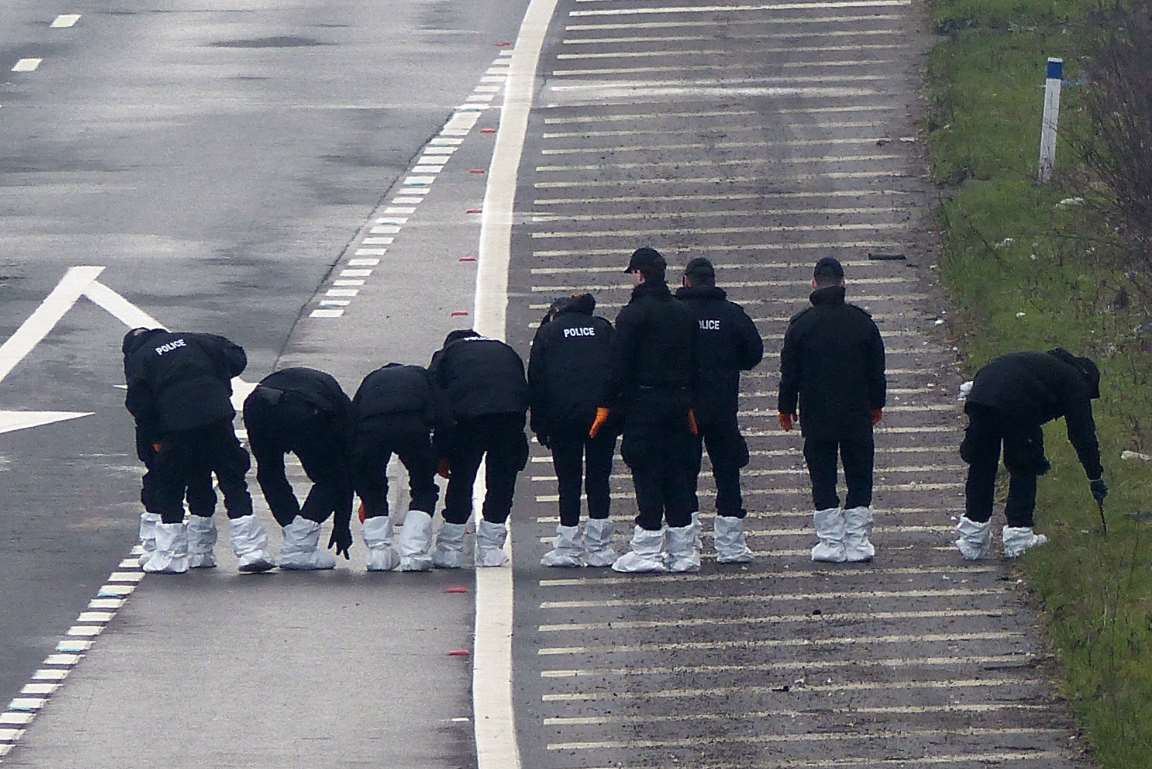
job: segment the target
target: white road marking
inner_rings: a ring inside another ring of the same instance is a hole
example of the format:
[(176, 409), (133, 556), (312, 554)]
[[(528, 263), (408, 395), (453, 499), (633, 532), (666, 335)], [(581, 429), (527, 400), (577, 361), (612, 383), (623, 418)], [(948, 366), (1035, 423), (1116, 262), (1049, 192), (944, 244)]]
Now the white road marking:
[[(967, 465), (955, 464), (948, 465), (902, 466), (880, 467), (875, 468), (875, 475), (882, 476), (889, 473), (934, 473), (960, 471), (966, 469)], [(792, 476), (797, 475), (807, 477), (807, 470), (803, 468), (759, 468), (750, 470), (746, 469), (741, 471), (741, 477)], [(556, 475), (535, 475), (530, 477), (530, 481), (537, 482), (555, 483), (558, 479)], [(609, 477), (614, 480), (629, 480), (632, 476), (626, 473), (614, 473)], [(942, 407), (950, 410), (954, 408), (951, 404)]]
[(401, 206), (391, 206), (384, 209), (383, 213), (390, 215), (406, 215), (415, 213), (417, 209), (415, 207)]
[(318, 302), (321, 307), (347, 307), (351, 305), (351, 300), (329, 299), (322, 299)]
[(676, 150), (699, 149), (703, 150), (749, 148), (818, 146), (819, 145), (850, 145), (854, 144), (875, 145), (884, 137), (874, 135), (861, 137), (802, 139), (791, 138), (777, 141), (752, 141), (706, 142), (672, 144), (626, 145), (607, 147), (590, 147), (545, 149), (541, 151), (542, 155), (549, 156), (583, 154), (615, 156), (619, 153), (632, 152), (659, 152)]
[(51, 22), (50, 27), (54, 29), (69, 28), (73, 27), (81, 18), (81, 14), (60, 14)]
[[(755, 77), (751, 78), (708, 78), (664, 80), (612, 81), (597, 81), (567, 84), (552, 84), (548, 86), (551, 91), (560, 94), (591, 90), (600, 91), (603, 98), (612, 98), (612, 93), (623, 94), (634, 92), (653, 95), (674, 95), (684, 93), (705, 92), (709, 89), (722, 89), (735, 86), (729, 90), (736, 93), (760, 93), (753, 86), (775, 84), (843, 82), (874, 82), (891, 80), (889, 75), (835, 75), (804, 76), (800, 75)], [(779, 93), (837, 96), (842, 94), (846, 96), (854, 93), (842, 87), (777, 89)], [(772, 89), (766, 89), (764, 93), (773, 93)]]
[(11, 72), (26, 73), (36, 71), (40, 66), (43, 60), (42, 58), (21, 58), (12, 68)]
[(424, 201), (422, 197), (413, 197), (406, 195), (401, 195), (393, 198), (391, 202), (394, 204), (418, 204)]
[(887, 658), (882, 659), (796, 660), (749, 664), (725, 664), (608, 668), (590, 668), (547, 670), (541, 671), (541, 678), (558, 679), (610, 676), (680, 675), (686, 673), (706, 673), (756, 671), (763, 672), (793, 670), (825, 670), (846, 667), (875, 668), (895, 668), (1028, 663), (1031, 658), (1020, 655), (1003, 655)]
[[(640, 7), (614, 9), (574, 10), (569, 12), (569, 17), (622, 16), (666, 14), (688, 14), (701, 13), (718, 14), (786, 10), (811, 10), (820, 9), (888, 7), (911, 6), (911, 0), (849, 0), (833, 2), (790, 3), (770, 3), (747, 5), (707, 5), (685, 6)], [(717, 19), (715, 25), (727, 25), (727, 21)]]
[(411, 169), (413, 173), (424, 174), (437, 174), (442, 170), (442, 166), (438, 165), (424, 165), (422, 166), (415, 166)]
[(353, 258), (348, 261), (349, 266), (358, 267), (362, 266), (371, 267), (378, 265), (382, 261), (378, 258)]
[(371, 227), (370, 232), (374, 234), (396, 234), (401, 231), (401, 227), (394, 225), (379, 225)]
[[(877, 222), (875, 223), (827, 223), (807, 225), (765, 225), (738, 227), (695, 227), (690, 229), (693, 235), (707, 235), (776, 232), (822, 232), (829, 231), (902, 230), (910, 228), (909, 222)], [(589, 239), (630, 237), (660, 235), (666, 236), (670, 231), (667, 227), (614, 230), (560, 231), (532, 232), (531, 239)]]
[[(970, 679), (857, 682), (838, 682), (830, 684), (807, 684), (792, 691), (799, 692), (839, 694), (851, 692), (891, 689), (921, 689), (992, 688), (1042, 684), (1042, 679), (1004, 678), (977, 678)], [(643, 692), (602, 691), (546, 694), (540, 698), (546, 702), (568, 702), (641, 699), (679, 699), (697, 697), (710, 697), (779, 692), (780, 686), (739, 686), (704, 688), (665, 689)], [(785, 740), (799, 735), (762, 735), (765, 741)], [(879, 737), (882, 733), (874, 732), (863, 735), (854, 731), (850, 738), (868, 738)], [(670, 740), (668, 744), (675, 743), (696, 744), (699, 738), (693, 737), (686, 741)], [(631, 747), (655, 747), (645, 742), (631, 743)], [(914, 730), (909, 730), (902, 735), (909, 735)], [(593, 746), (601, 743), (586, 743)], [(815, 734), (806, 738), (813, 739)]]
[(356, 286), (364, 286), (366, 281), (359, 279), (338, 279), (333, 281), (332, 285), (339, 287)]
[(342, 278), (362, 278), (369, 277), (374, 271), (370, 269), (344, 269), (339, 273)]
[[(904, 36), (904, 31), (897, 28), (884, 28), (876, 30), (832, 30), (812, 32), (785, 32), (733, 35), (725, 36), (726, 41), (752, 41), (782, 39), (791, 39), (884, 36)], [(714, 42), (717, 38), (712, 35), (666, 35), (662, 36), (635, 36), (568, 38), (561, 41), (562, 45), (604, 45), (650, 43), (670, 43), (679, 45), (688, 42)], [(608, 58), (619, 55), (639, 57), (647, 55), (660, 56), (676, 55), (677, 51), (655, 51), (653, 52), (626, 52), (622, 54), (603, 52), (588, 54), (558, 54), (557, 60), (568, 60), (590, 58)], [(681, 52), (695, 55), (704, 54), (728, 54), (730, 49), (700, 49)], [(860, 17), (825, 17), (825, 23), (828, 19), (857, 22)], [(882, 18), (891, 19), (903, 18), (898, 16), (869, 16), (868, 21)], [(785, 20), (774, 20), (778, 26)], [(632, 29), (632, 24), (624, 27)]]
[[(563, 28), (567, 31), (582, 32), (597, 31), (651, 29), (706, 28), (715, 27), (716, 23), (712, 21), (692, 21), (670, 21), (576, 24), (568, 24)], [(816, 16), (799, 16), (767, 19), (759, 23), (769, 23), (776, 27), (789, 24), (803, 25), (811, 24), (850, 23), (856, 25), (880, 21), (897, 21), (905, 19), (904, 15), (894, 14), (877, 14), (861, 15), (850, 15)], [(715, 35), (708, 38), (715, 39)]]
[(435, 137), (430, 140), (430, 144), (434, 146), (448, 146), (457, 147), (463, 143), (463, 139), (450, 137)]
[[(387, 248), (359, 248), (354, 251), (356, 256), (382, 256), (387, 254)], [(377, 258), (376, 263), (380, 262)]]
[[(760, 72), (764, 65), (758, 62), (742, 66), (734, 66), (710, 64), (662, 65), (627, 67), (610, 67), (558, 70), (552, 72), (553, 76), (559, 78), (593, 78), (602, 76), (678, 72), (728, 72), (749, 69)], [(857, 71), (865, 71), (869, 68), (881, 68), (894, 62), (889, 59), (872, 59), (856, 61), (809, 61), (776, 63), (773, 69), (801, 69), (850, 67)], [(795, 47), (788, 49), (767, 49), (761, 52), (765, 54), (792, 52), (841, 51), (862, 51), (866, 50), (887, 51), (901, 47), (897, 44), (863, 44), (855, 46)], [(826, 78), (832, 80), (853, 79), (831, 73)], [(796, 77), (788, 77), (785, 81), (795, 81)], [(765, 82), (759, 78), (753, 82)], [(814, 82), (810, 80), (798, 80), (802, 82)]]
[[(545, 125), (576, 123), (593, 123), (598, 124), (618, 122), (650, 121), (657, 118), (685, 118), (693, 120), (710, 117), (730, 119), (737, 116), (759, 116), (760, 112), (753, 110), (732, 110), (730, 111), (718, 111), (662, 112), (656, 115), (649, 113), (639, 113), (596, 115), (590, 116), (577, 114), (544, 118)], [(784, 108), (773, 110), (772, 115), (840, 113), (857, 112), (889, 112), (898, 109), (892, 105), (872, 103), (860, 105), (844, 105), (820, 107), (809, 107)]]
[(386, 237), (366, 237), (361, 242), (367, 245), (391, 245), (394, 241), (394, 237), (384, 236)]
[[(665, 136), (686, 135), (705, 135), (710, 134), (728, 136), (743, 133), (762, 133), (767, 126), (761, 125), (753, 126), (670, 128), (634, 128), (593, 131), (576, 131), (546, 132), (540, 135), (542, 139), (550, 141), (560, 139), (582, 139), (604, 137), (641, 136), (648, 135)], [(883, 121), (834, 121), (807, 123), (791, 123), (770, 126), (772, 129), (794, 133), (852, 128), (878, 128), (884, 125)], [(612, 149), (609, 144), (605, 149)]]
[[(852, 298), (856, 303), (873, 302), (922, 301), (930, 297), (926, 294), (912, 293), (904, 294), (880, 295), (858, 295)], [(772, 305), (780, 304), (802, 308), (798, 297), (791, 298), (783, 297), (751, 297), (739, 299), (741, 304), (747, 306), (767, 304)], [(597, 308), (619, 308), (625, 305), (621, 302), (597, 302)], [(776, 372), (748, 372), (743, 375), (751, 378), (775, 376)], [(530, 304), (528, 309), (537, 310), (544, 310), (548, 308), (549, 304)], [(900, 369), (907, 373), (925, 373), (917, 370)], [(889, 369), (890, 374), (895, 373)], [(934, 351), (926, 350), (925, 353)]]
[[(825, 242), (810, 242), (790, 244), (786, 243), (770, 243), (738, 244), (715, 246), (708, 245), (685, 247), (672, 246), (663, 250), (666, 255), (677, 255), (690, 254), (694, 255), (721, 254), (731, 251), (815, 250), (820, 250), (844, 248), (850, 249), (899, 248), (901, 244), (894, 241), (827, 241)], [(579, 249), (547, 250), (533, 250), (532, 254), (536, 257), (555, 257), (576, 256), (580, 257), (607, 256), (620, 257), (621, 252), (620, 248), (608, 248), (596, 249), (583, 248)]]
[[(943, 573), (948, 575), (987, 574), (998, 573), (999, 569), (994, 566), (973, 566), (951, 565), (929, 566), (888, 568), (865, 568), (842, 571), (786, 571), (701, 574), (697, 573), (653, 575), (644, 578), (644, 584), (668, 582), (721, 582), (802, 578), (848, 578), (935, 574)], [(638, 584), (634, 577), (584, 577), (540, 579), (537, 584), (541, 587), (589, 587)], [(941, 512), (933, 507), (932, 512)]]
[(332, 297), (354, 297), (358, 295), (359, 290), (354, 288), (334, 288), (326, 291), (324, 295)]
[[(600, 274), (620, 275), (620, 265), (611, 265), (587, 267), (583, 266), (539, 267), (530, 268), (529, 273), (533, 275)], [(800, 269), (811, 270), (813, 265), (811, 261), (802, 262), (734, 262), (714, 263), (714, 270), (787, 269)], [(882, 266), (883, 262), (847, 259), (841, 261), (842, 266), (849, 268), (860, 268), (864, 269)], [(771, 321), (788, 322), (791, 316), (778, 316), (770, 318), (753, 318), (753, 321), (766, 322)], [(885, 338), (895, 335), (897, 332), (881, 330)], [(741, 393), (741, 397), (755, 397), (756, 393)], [(907, 331), (908, 335), (918, 335), (923, 332)], [(874, 314), (872, 319), (877, 320), (879, 316)]]
[(744, 627), (765, 624), (782, 624), (835, 622), (932, 619), (937, 620), (955, 616), (965, 616), (979, 618), (1014, 616), (1015, 612), (1005, 611), (960, 609), (929, 611), (873, 612), (835, 612), (814, 616), (810, 614), (779, 614), (718, 618), (686, 618), (663, 620), (615, 620), (599, 622), (548, 624), (537, 625), (537, 631), (542, 633), (553, 632), (559, 633), (624, 630), (651, 630), (696, 627), (725, 626)]
[(435, 180), (435, 176), (406, 176), (402, 183), (409, 186), (424, 186), (432, 184)]
[[(854, 729), (846, 732), (821, 731), (804, 734), (772, 734), (708, 736), (709, 743), (759, 744), (890, 739), (902, 739), (916, 736), (971, 737), (994, 737), (1004, 735), (1034, 735), (1063, 733), (1063, 729), (1047, 727), (1018, 727), (984, 728), (953, 728), (909, 729), (897, 731), (875, 731), (867, 732)], [(572, 750), (643, 749), (699, 746), (700, 737), (658, 740), (616, 740), (548, 743), (547, 750)], [(1016, 681), (1001, 679), (982, 683), (974, 680), (956, 681), (959, 686), (977, 686), (1010, 685)], [(913, 682), (907, 688), (940, 688), (927, 685), (923, 682)], [(726, 688), (713, 690), (701, 690), (710, 696), (727, 692)], [(807, 686), (806, 691), (827, 691), (826, 686)], [(621, 699), (643, 698), (642, 694), (626, 693)], [(749, 687), (749, 690), (773, 691), (773, 687)], [(892, 685), (870, 684), (866, 688), (888, 688)]]
[(789, 165), (815, 163), (857, 163), (899, 160), (905, 159), (902, 155), (887, 153), (878, 154), (799, 156), (776, 159), (755, 159), (747, 158), (720, 160), (714, 159), (691, 161), (684, 160), (641, 162), (606, 162), (598, 164), (539, 165), (535, 169), (539, 173), (582, 171), (602, 171), (608, 168), (620, 169), (657, 168), (670, 166), (681, 167), (719, 167), (733, 165), (744, 166), (762, 164), (772, 165), (779, 164)]
[[(703, 177), (691, 177), (687, 178), (669, 177), (630, 179), (588, 180), (536, 182), (532, 186), (537, 189), (620, 187), (628, 187), (659, 184), (731, 184), (739, 182), (763, 182), (765, 176), (755, 176)], [(904, 172), (893, 170), (870, 171), (838, 172), (822, 172), (811, 174), (800, 174), (784, 177), (788, 181), (795, 183), (826, 179), (853, 179), (895, 177), (905, 176)]]
[[(846, 707), (820, 708), (819, 713), (875, 715), (944, 713), (992, 713), (1005, 710), (1040, 711), (1048, 708), (1044, 705), (1010, 702), (954, 704), (916, 706), (892, 706), (862, 707), (854, 704)], [(555, 726), (586, 726), (607, 723), (643, 723), (689, 721), (732, 721), (732, 712), (715, 713), (699, 712), (694, 708), (690, 713), (663, 715), (619, 716), (600, 714), (593, 716), (570, 716), (545, 718), (543, 724)], [(1029, 752), (1024, 754), (966, 754), (962, 756), (939, 756), (910, 759), (862, 759), (857, 762), (872, 767), (897, 763), (946, 763), (935, 759), (947, 759), (958, 762), (1020, 760), (1007, 756), (1026, 755), (1040, 755)], [(813, 716), (812, 711), (778, 709), (746, 712), (741, 714), (742, 718), (753, 720), (772, 718), (809, 718)], [(788, 767), (840, 767), (848, 759), (838, 758), (811, 763), (807, 760), (793, 761), (770, 765), (771, 769), (784, 769)], [(722, 767), (710, 764), (708, 769), (761, 769), (769, 765), (741, 763)], [(1049, 753), (1041, 757), (1054, 757), (1059, 754)], [(610, 769), (624, 769), (618, 765)]]
[(317, 318), (337, 318), (342, 316), (344, 312), (344, 309), (315, 309), (310, 312), (310, 317)]
[[(560, 293), (582, 291), (602, 292), (620, 290), (632, 291), (632, 287), (618, 284), (608, 284), (594, 285), (561, 285), (531, 286), (529, 290), (534, 293)], [(778, 287), (798, 287), (810, 285), (810, 280), (766, 280), (764, 281), (729, 281), (724, 284), (724, 289), (745, 288)], [(853, 280), (853, 284), (884, 285), (897, 285), (909, 282), (909, 278), (901, 277), (882, 277), (880, 278), (858, 278)], [(765, 355), (779, 355), (779, 353), (770, 352)], [(887, 352), (896, 353), (896, 349), (892, 349)]]
[(430, 165), (436, 166), (437, 165), (442, 166), (450, 160), (450, 155), (422, 155), (417, 161), (418, 165), (417, 168)]
[[(891, 492), (902, 491), (915, 492), (956, 490), (964, 487), (964, 483), (909, 483), (905, 484), (878, 484), (873, 487), (875, 491)], [(769, 496), (807, 494), (809, 489), (798, 488), (744, 489), (744, 496)], [(945, 427), (940, 429), (926, 428), (887, 428), (886, 432), (916, 431), (921, 432), (952, 431), (960, 432), (956, 427)], [(953, 527), (947, 526), (938, 527), (900, 527), (899, 531), (951, 531)], [(536, 495), (535, 501), (539, 503), (559, 503), (559, 494)], [(634, 500), (636, 495), (632, 492), (612, 492), (609, 497), (614, 500)], [(715, 497), (715, 490), (703, 489), (698, 492), (698, 497)], [(766, 532), (748, 531), (746, 537), (767, 536)], [(794, 535), (799, 536), (808, 532), (796, 530)], [(785, 536), (778, 531), (771, 536)], [(746, 433), (746, 437), (756, 435), (753, 433)], [(884, 527), (877, 527), (876, 531), (881, 531)]]
[[(725, 603), (756, 603), (850, 599), (863, 601), (884, 599), (945, 598), (988, 596), (1003, 596), (1012, 592), (1003, 588), (950, 588), (886, 591), (865, 591), (857, 590), (803, 593), (780, 593), (749, 595), (729, 595), (724, 598)], [(716, 602), (716, 596), (701, 596), (665, 598), (652, 597), (551, 601), (540, 602), (539, 608), (543, 610), (662, 606), (685, 606), (708, 605)], [(937, 527), (888, 527), (888, 531), (917, 530), (952, 530), (949, 526)], [(810, 529), (790, 529), (771, 532), (748, 532), (769, 535), (800, 533), (805, 534), (810, 533)]]

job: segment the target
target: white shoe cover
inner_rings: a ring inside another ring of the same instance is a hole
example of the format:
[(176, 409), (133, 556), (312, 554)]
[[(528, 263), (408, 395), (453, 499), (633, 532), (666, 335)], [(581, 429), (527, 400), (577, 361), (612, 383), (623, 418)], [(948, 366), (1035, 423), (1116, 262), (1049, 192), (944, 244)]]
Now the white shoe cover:
[(161, 522), (160, 514), (144, 512), (140, 514), (139, 533), (139, 540), (142, 551), (138, 558), (138, 562), (141, 567), (149, 560), (156, 547), (156, 525)]
[(319, 544), (321, 524), (298, 516), (282, 529), (283, 537), (278, 565), (281, 570), (326, 570), (335, 568), (335, 557), (320, 548)]
[(389, 516), (384, 515), (365, 519), (362, 525), (362, 537), (367, 549), (367, 571), (373, 572), (380, 571), (390, 571), (396, 568), (400, 560), (398, 555), (392, 547), (393, 533), (393, 525)]
[(493, 523), (481, 518), (477, 525), (475, 535), (475, 565), (479, 567), (496, 567), (503, 566), (508, 559), (503, 546), (507, 538), (507, 525)]
[(845, 561), (850, 562), (867, 562), (872, 560), (875, 554), (875, 547), (870, 541), (874, 518), (872, 509), (868, 507), (856, 507), (843, 510), (845, 528), (844, 541)]
[(189, 568), (215, 568), (217, 564), (214, 550), (217, 540), (217, 531), (215, 522), (213, 518), (197, 516), (190, 516), (187, 525), (189, 564)]
[(269, 553), (267, 536), (263, 526), (252, 514), (230, 520), (231, 544), (238, 563), (239, 572), (256, 573), (270, 570), (276, 565)]
[(819, 542), (811, 549), (811, 560), (821, 562), (843, 563), (846, 559), (844, 540), (845, 536), (845, 521), (843, 511), (838, 508), (831, 508), (813, 512), (813, 519), (814, 526)]
[(396, 550), (400, 561), (394, 570), (401, 571), (427, 571), (434, 567), (430, 551), (433, 520), (431, 514), (417, 510), (408, 510), (404, 518), (404, 524), (397, 539)]
[(465, 524), (444, 523), (438, 531), (435, 546), (431, 556), (433, 564), (436, 568), (449, 569), (458, 569), (463, 567), (463, 544), (465, 529)]
[(973, 521), (963, 515), (955, 528), (960, 537), (954, 542), (957, 548), (966, 560), (980, 560), (988, 558), (991, 554), (992, 542), (991, 520), (981, 523)]
[(681, 573), (698, 571), (700, 567), (700, 553), (696, 543), (698, 534), (697, 528), (690, 524), (684, 527), (668, 527), (666, 534), (667, 556), (667, 567), (670, 572)]
[(619, 556), (613, 545), (614, 522), (609, 518), (603, 519), (590, 519), (586, 522), (583, 560), (588, 567), (608, 567), (613, 565)]
[(699, 511), (696, 511), (691, 514), (691, 526), (695, 534), (695, 545), (697, 550), (702, 552), (703, 548), (702, 531)]
[(188, 569), (188, 555), (187, 550), (188, 542), (186, 525), (182, 523), (171, 524), (157, 523), (155, 531), (155, 549), (151, 556), (142, 568), (146, 573), (159, 573), (178, 574), (185, 573)]
[(611, 566), (614, 571), (622, 573), (659, 573), (667, 571), (662, 552), (663, 548), (664, 534), (663, 530), (657, 531), (651, 531), (635, 526), (630, 545), (630, 551), (620, 556)]
[(718, 563), (748, 563), (753, 561), (753, 554), (747, 545), (743, 525), (743, 520), (738, 518), (718, 515), (714, 520), (714, 545), (716, 550)]
[(541, 559), (541, 565), (548, 567), (559, 567), (578, 568), (584, 565), (582, 558), (584, 547), (579, 527), (558, 525), (552, 551), (548, 551)]
[(1003, 554), (1005, 558), (1013, 559), (1018, 557), (1028, 550), (1044, 544), (1048, 541), (1045, 535), (1035, 533), (1031, 527), (1012, 527), (1006, 526), (1002, 528), (1003, 546)]

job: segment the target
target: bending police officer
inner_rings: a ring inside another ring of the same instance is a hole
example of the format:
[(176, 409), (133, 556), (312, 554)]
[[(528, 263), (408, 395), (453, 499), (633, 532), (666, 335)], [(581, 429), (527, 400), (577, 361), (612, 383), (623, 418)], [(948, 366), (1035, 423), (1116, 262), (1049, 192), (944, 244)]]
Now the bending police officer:
[[(304, 570), (332, 569), (336, 559), (319, 547), (320, 528), (330, 515), (334, 517), (334, 527), (328, 545), (347, 558), (352, 539), (349, 526), (353, 493), (348, 463), (351, 428), (351, 402), (332, 375), (311, 368), (295, 367), (274, 372), (263, 379), (244, 401), (243, 412), (250, 447), (257, 464), (257, 479), (272, 514), (284, 531), (278, 564), (281, 569)], [(313, 485), (301, 506), (286, 475), (284, 459), (289, 452), (296, 455)]]
[(694, 389), (696, 396), (695, 412), (699, 431), (692, 471), (693, 523), (699, 531), (699, 501), (696, 495), (703, 449), (707, 449), (716, 486), (716, 517), (714, 521), (714, 541), (718, 563), (743, 563), (752, 561), (752, 552), (747, 546), (743, 528), (744, 511), (740, 483), (740, 471), (749, 461), (748, 447), (738, 425), (739, 372), (752, 370), (763, 359), (763, 342), (758, 329), (739, 305), (727, 300), (726, 291), (715, 286), (715, 270), (709, 259), (696, 257), (687, 264), (676, 297), (688, 307), (697, 321), (696, 365)]
[[(138, 459), (145, 465), (145, 471), (141, 481), (140, 499), (145, 511), (140, 514), (139, 534), (141, 553), (137, 559), (142, 568), (156, 549), (156, 525), (162, 521), (154, 500), (155, 482), (153, 469), (156, 451), (147, 436), (151, 432), (137, 425), (135, 432), (136, 447)], [(186, 489), (186, 495), (188, 511), (191, 516), (211, 520), (214, 515), (217, 498), (213, 488), (212, 475), (206, 472), (190, 481)], [(189, 553), (189, 568), (212, 568), (216, 566), (215, 554), (210, 546), (195, 553)], [(215, 536), (210, 544), (215, 545)], [(214, 533), (214, 524), (210, 524)]]

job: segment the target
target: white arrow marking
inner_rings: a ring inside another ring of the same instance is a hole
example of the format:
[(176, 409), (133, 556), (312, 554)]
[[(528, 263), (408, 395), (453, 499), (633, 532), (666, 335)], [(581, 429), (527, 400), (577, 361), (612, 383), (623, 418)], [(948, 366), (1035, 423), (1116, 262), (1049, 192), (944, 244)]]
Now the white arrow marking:
[(0, 433), (5, 433), (88, 416), (94, 412), (29, 411), (6, 411), (0, 410)]

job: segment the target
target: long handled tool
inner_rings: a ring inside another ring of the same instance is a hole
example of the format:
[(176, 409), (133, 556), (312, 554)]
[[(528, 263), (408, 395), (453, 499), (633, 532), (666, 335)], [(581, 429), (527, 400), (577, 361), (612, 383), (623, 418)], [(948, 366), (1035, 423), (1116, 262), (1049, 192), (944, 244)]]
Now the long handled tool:
[(1100, 518), (1102, 526), (1102, 533), (1106, 536), (1108, 532), (1106, 519), (1104, 509), (1104, 504), (1103, 500), (1097, 500)]

